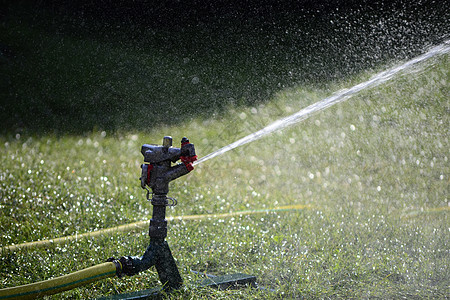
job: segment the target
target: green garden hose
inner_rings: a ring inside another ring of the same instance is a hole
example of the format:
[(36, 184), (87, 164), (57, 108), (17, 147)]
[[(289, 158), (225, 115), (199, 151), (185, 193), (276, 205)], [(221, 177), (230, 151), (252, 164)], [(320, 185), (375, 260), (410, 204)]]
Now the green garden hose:
[(11, 300), (34, 299), (68, 290), (100, 280), (106, 278), (111, 277), (116, 275), (116, 266), (112, 261), (94, 266), (66, 275), (43, 281), (25, 285), (7, 288), (0, 290), (0, 300), (6, 299)]

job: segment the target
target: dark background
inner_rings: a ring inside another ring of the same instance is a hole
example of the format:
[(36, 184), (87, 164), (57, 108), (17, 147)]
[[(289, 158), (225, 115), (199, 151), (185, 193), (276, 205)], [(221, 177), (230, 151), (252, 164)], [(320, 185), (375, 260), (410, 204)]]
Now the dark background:
[(286, 19), (294, 22), (300, 18), (320, 18), (332, 14), (350, 13), (354, 11), (358, 11), (380, 15), (388, 15), (395, 11), (432, 15), (429, 10), (435, 10), (436, 14), (440, 14), (439, 10), (446, 10), (445, 1), (384, 1), (338, 0), (319, 1), (309, 0), (289, 1), (281, 0), (275, 1), (271, 0), (251, 1), (247, 0), (237, 1), (218, 0), (214, 1), (188, 0), (168, 0), (164, 1), (134, 0), (122, 1), (107, 0), (75, 1), (65, 0), (63, 1), (37, 1), (38, 6), (49, 8), (53, 13), (96, 19), (103, 22), (122, 22), (126, 24), (134, 24), (147, 25), (153, 28), (159, 28), (163, 27), (170, 28), (186, 26), (195, 26), (201, 23), (216, 23), (222, 21), (244, 21), (251, 20), (269, 26), (282, 26)]
[(145, 130), (161, 124), (175, 124), (199, 117), (206, 118), (220, 114), (230, 106), (253, 105), (267, 101), (279, 90), (297, 86), (326, 89), (331, 83), (348, 79), (364, 71), (376, 70), (386, 64), (409, 58), (448, 38), (450, 13), (445, 1), (198, 1), (110, 1), (5, 1), (0, 12), (0, 114), (2, 134), (13, 134), (17, 132), (71, 134), (77, 134), (94, 130)]

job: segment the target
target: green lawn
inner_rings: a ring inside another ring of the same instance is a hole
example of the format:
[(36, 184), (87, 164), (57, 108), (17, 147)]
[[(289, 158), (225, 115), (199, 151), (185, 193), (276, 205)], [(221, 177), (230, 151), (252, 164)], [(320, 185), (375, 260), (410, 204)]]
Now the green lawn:
[[(201, 164), (191, 174), (172, 183), (170, 195), (178, 199), (179, 205), (167, 213), (171, 216), (217, 213), (299, 204), (311, 205), (310, 209), (219, 219), (213, 218), (196, 221), (170, 222), (168, 239), (184, 280), (189, 283), (195, 279), (190, 269), (216, 274), (243, 272), (256, 275), (261, 285), (275, 289), (277, 297), (378, 297), (382, 298), (415, 297), (445, 298), (449, 294), (448, 199), (449, 59), (448, 55), (424, 63), (415, 73), (404, 75), (385, 85), (362, 93), (348, 101), (331, 108), (302, 123)], [(110, 135), (106, 132), (95, 132), (81, 136), (30, 136), (2, 137), (1, 202), (2, 245), (81, 233), (149, 218), (152, 209), (138, 183), (141, 143), (159, 143), (163, 135), (171, 134), (176, 140), (187, 134), (201, 156), (258, 128), (281, 115), (286, 115), (316, 101), (323, 95), (324, 91), (306, 91), (300, 87), (278, 93), (271, 102), (256, 107), (230, 110), (220, 119), (196, 120), (177, 126), (161, 126), (149, 132), (123, 132)], [(2, 287), (14, 286), (58, 276), (102, 262), (110, 256), (135, 255), (143, 253), (148, 241), (145, 231), (139, 234), (119, 234), (75, 242), (40, 250), (23, 250), (1, 256)], [(158, 284), (155, 271), (147, 271), (133, 278), (110, 279), (62, 294), (67, 297), (86, 298), (148, 288)], [(205, 297), (266, 297), (266, 292), (240, 290), (220, 292), (199, 291)], [(187, 298), (196, 297), (198, 291), (188, 288), (175, 297)]]
[[(247, 289), (227, 291), (196, 290), (189, 286), (173, 295), (173, 299), (286, 298), (445, 298), (450, 295), (449, 198), (450, 59), (448, 54), (430, 60), (385, 84), (363, 92), (300, 123), (198, 165), (192, 173), (171, 183), (170, 196), (178, 198), (178, 206), (168, 209), (168, 216), (223, 213), (304, 204), (306, 209), (190, 221), (170, 221), (167, 239), (186, 284), (199, 279), (190, 269), (217, 275), (239, 272), (256, 275), (259, 284), (276, 292)], [(255, 51), (262, 58), (257, 65), (248, 60), (253, 48), (266, 49), (263, 36), (256, 45), (244, 40), (229, 56), (221, 49), (220, 39), (214, 40), (210, 52), (189, 57), (188, 48), (207, 49), (184, 37), (176, 46), (186, 52), (168, 51), (181, 35), (165, 38), (161, 32), (153, 32), (156, 42), (147, 48), (136, 40), (123, 44), (75, 34), (64, 26), (60, 36), (55, 34), (55, 28), (29, 27), (12, 18), (0, 24), (1, 39), (19, 56), (0, 56), (2, 75), (10, 81), (0, 81), (2, 101), (9, 101), (0, 112), (5, 119), (0, 138), (0, 246), (83, 233), (147, 219), (151, 217), (151, 206), (140, 186), (141, 144), (161, 143), (163, 135), (172, 135), (176, 146), (183, 136), (188, 136), (201, 157), (335, 92), (363, 81), (397, 61), (418, 52), (415, 48), (400, 58), (393, 55), (371, 59), (372, 51), (343, 70), (342, 54), (351, 53), (358, 40), (335, 53), (332, 43), (323, 42), (324, 52), (317, 57), (303, 47), (297, 56), (284, 56), (292, 40), (266, 51)], [(139, 233), (120, 233), (93, 239), (83, 239), (42, 249), (19, 250), (0, 254), (0, 288), (22, 285), (63, 275), (104, 262), (107, 258), (143, 254), (148, 244), (147, 229)], [(112, 278), (57, 295), (52, 298), (84, 299), (140, 290), (159, 285), (157, 273), (152, 269), (133, 277)], [(238, 41), (239, 35), (230, 31), (231, 45)], [(185, 33), (189, 38), (200, 33)], [(153, 90), (153, 102), (148, 99)]]

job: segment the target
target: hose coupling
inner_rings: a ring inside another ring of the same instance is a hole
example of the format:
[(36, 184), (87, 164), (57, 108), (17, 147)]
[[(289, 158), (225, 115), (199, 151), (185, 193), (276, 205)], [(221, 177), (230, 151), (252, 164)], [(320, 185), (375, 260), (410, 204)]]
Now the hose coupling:
[(112, 262), (115, 264), (116, 268), (116, 275), (120, 278), (124, 276), (122, 275), (128, 275), (130, 276), (135, 274), (134, 266), (133, 266), (131, 257), (127, 256), (129, 257), (122, 257), (118, 260), (113, 257), (108, 258), (106, 262)]

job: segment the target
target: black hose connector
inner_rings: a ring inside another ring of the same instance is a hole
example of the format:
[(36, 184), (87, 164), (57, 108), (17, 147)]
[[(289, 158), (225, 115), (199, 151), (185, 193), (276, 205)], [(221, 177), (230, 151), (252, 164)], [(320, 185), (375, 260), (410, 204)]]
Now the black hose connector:
[(107, 262), (112, 262), (115, 264), (116, 268), (116, 275), (120, 278), (124, 276), (122, 275), (128, 275), (130, 276), (136, 274), (135, 269), (133, 266), (131, 257), (122, 257), (118, 260), (113, 257), (107, 258)]

